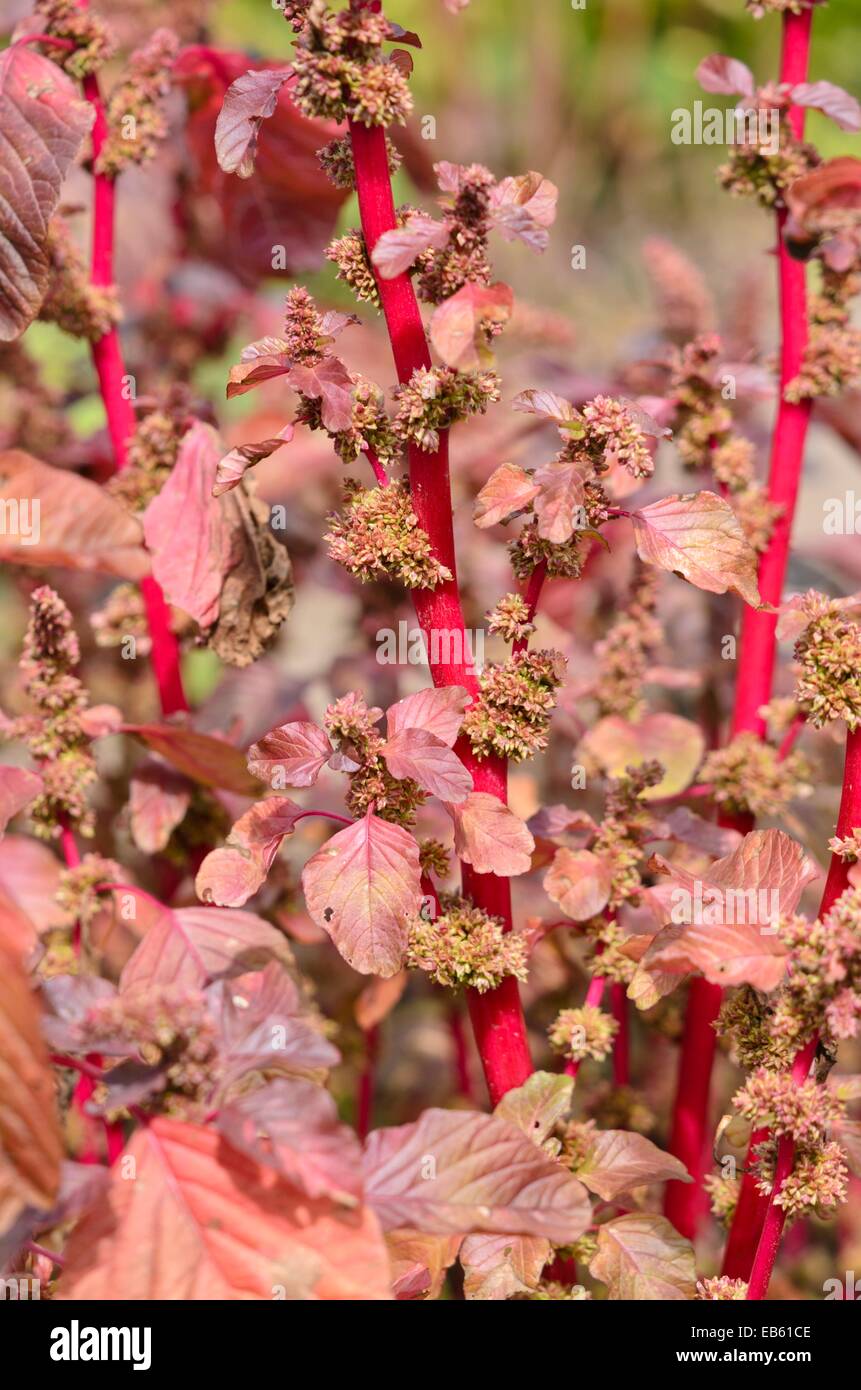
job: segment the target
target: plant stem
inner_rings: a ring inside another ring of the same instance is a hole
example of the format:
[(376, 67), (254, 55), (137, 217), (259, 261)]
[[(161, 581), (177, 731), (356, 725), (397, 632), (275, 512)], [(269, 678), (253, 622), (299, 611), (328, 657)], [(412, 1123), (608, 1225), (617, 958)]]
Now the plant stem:
[(613, 1048), (613, 1074), (614, 1086), (625, 1087), (629, 1085), (630, 1075), (630, 1054), (629, 1009), (625, 986), (615, 981), (611, 986), (611, 1007), (612, 1013), (619, 1026)]
[[(478, 693), (478, 684), (469, 650), (456, 575), (447, 431), (442, 431), (436, 452), (409, 447), (411, 501), (420, 524), (430, 538), (435, 556), (453, 575), (433, 590), (413, 590), (414, 608), (431, 657), (431, 673), (435, 686), (463, 685), (474, 698)], [(517, 982), (510, 978), (486, 994), (469, 993), (469, 1011), (493, 1105), (506, 1091), (525, 1082), (532, 1069)], [(383, 233), (396, 227), (384, 128), (349, 124), (362, 229), (369, 254)], [(432, 365), (420, 311), (410, 278), (405, 272), (391, 279), (376, 278), (399, 382), (407, 382), (414, 370)], [(507, 930), (512, 926), (509, 880), (475, 872), (467, 865), (463, 865), (463, 891), (481, 909), (501, 918)], [(475, 790), (487, 792), (507, 802), (507, 763), (501, 758), (476, 759), (466, 739), (456, 745), (459, 756), (472, 775)], [(442, 644), (431, 639), (441, 632), (458, 635), (460, 641)], [(441, 645), (447, 648), (445, 660), (438, 656)]]
[[(781, 330), (779, 401), (770, 454), (768, 499), (782, 508), (759, 566), (759, 588), (763, 601), (776, 609), (781, 603), (812, 402), (790, 403), (784, 399), (785, 386), (799, 373), (808, 337), (806, 265), (789, 257), (782, 235), (787, 212), (781, 208), (776, 215), (776, 227)], [(710, 1081), (716, 1045), (715, 1022), (723, 994), (720, 987), (698, 978), (691, 982), (669, 1150), (689, 1168), (693, 1184), (668, 1183), (664, 1211), (680, 1232), (692, 1239), (706, 1206), (703, 1184), (707, 1146)], [(743, 606), (731, 736), (747, 731), (765, 735), (765, 723), (760, 711), (771, 697), (775, 662), (777, 614)], [(780, 82), (795, 84), (806, 80), (809, 61), (812, 10), (783, 14)], [(805, 108), (792, 107), (788, 119), (796, 140), (803, 137)], [(744, 1203), (745, 1212), (752, 1203), (750, 1192)]]
[[(136, 427), (131, 388), (132, 382), (126, 371), (118, 328), (114, 325), (106, 334), (91, 343), (91, 352), (99, 383), (116, 470), (122, 470), (128, 461), (127, 444)], [(168, 715), (189, 709), (182, 683), (178, 643), (170, 627), (169, 610), (157, 581), (149, 575), (140, 584), (152, 645), (152, 664), (163, 714)], [(93, 229), (90, 280), (93, 287), (106, 288), (114, 284), (115, 179), (93, 169)], [(94, 166), (108, 137), (108, 125), (97, 77), (92, 73), (83, 79), (83, 91), (94, 112), (92, 143)]]
[[(584, 1001), (584, 1007), (601, 1007), (606, 985), (606, 977), (592, 976)], [(564, 1071), (568, 1075), (576, 1079), (583, 1059), (575, 1059), (567, 1062)]]

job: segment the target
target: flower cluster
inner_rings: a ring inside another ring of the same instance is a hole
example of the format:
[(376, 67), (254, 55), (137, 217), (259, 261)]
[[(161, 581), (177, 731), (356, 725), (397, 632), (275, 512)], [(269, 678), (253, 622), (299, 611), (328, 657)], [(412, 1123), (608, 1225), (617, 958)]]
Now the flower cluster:
[(703, 1181), (703, 1185), (709, 1197), (711, 1211), (716, 1220), (726, 1227), (731, 1224), (737, 1206), (741, 1183), (739, 1178), (726, 1177), (721, 1174), (705, 1174)]
[(433, 919), (416, 918), (410, 927), (407, 964), (410, 968), (424, 970), (436, 984), (453, 989), (470, 988), (482, 993), (495, 988), (509, 975), (523, 982), (527, 977), (527, 950), (525, 938), (518, 933), (506, 932), (502, 920), (489, 915), (463, 897), (443, 895), (440, 899), (441, 912)]
[[(217, 1059), (216, 1026), (201, 993), (173, 985), (164, 985), (127, 995), (121, 994), (96, 1004), (87, 1012), (84, 1023), (87, 1034), (97, 1047), (99, 1040), (115, 1044), (119, 1039), (135, 1048), (141, 1061), (159, 1071), (157, 1089), (160, 1109), (182, 1112), (188, 1101), (203, 1101), (211, 1093)], [(106, 1079), (109, 1087), (112, 1075), (108, 1073)]]
[(52, 59), (74, 78), (81, 79), (97, 71), (114, 53), (117, 44), (113, 35), (103, 20), (89, 10), (81, 8), (76, 0), (37, 0), (33, 13), (38, 19), (40, 32), (72, 42), (76, 46), (68, 52), (52, 45), (48, 50)]
[(122, 79), (111, 91), (107, 104), (108, 135), (96, 162), (96, 172), (113, 178), (131, 164), (141, 164), (153, 158), (169, 129), (160, 103), (170, 90), (170, 72), (178, 50), (178, 40), (170, 30), (163, 28), (154, 31), (150, 38), (130, 56)]
[(362, 233), (356, 229), (350, 229), (331, 241), (324, 254), (337, 268), (336, 279), (343, 281), (359, 301), (369, 303), (377, 309), (381, 307), (377, 281)]
[(96, 287), (90, 283), (88, 269), (64, 219), (56, 216), (51, 223), (47, 246), (52, 278), (39, 312), (40, 319), (54, 323), (69, 335), (93, 341), (100, 339), (119, 321), (121, 315), (115, 287)]
[(517, 537), (509, 543), (509, 555), (516, 578), (527, 579), (539, 564), (545, 564), (548, 578), (577, 578), (581, 576), (588, 549), (587, 539), (581, 534), (575, 533), (570, 540), (558, 544), (544, 539), (538, 534), (537, 522), (533, 521), (526, 524)]
[[(351, 141), (347, 135), (335, 138), (317, 152), (318, 162), (333, 184), (338, 188), (352, 190), (355, 186), (355, 167)], [(402, 157), (388, 135), (386, 135), (386, 147), (388, 159), (388, 171), (390, 175), (396, 174), (402, 163)]]
[(415, 368), (409, 381), (395, 388), (394, 393), (398, 408), (393, 427), (396, 438), (404, 445), (412, 443), (424, 450), (434, 452), (439, 448), (439, 432), (448, 428), (454, 423), (471, 415), (485, 412), (488, 406), (500, 400), (500, 382), (496, 373), (489, 371), (464, 373), (448, 367)]
[(101, 608), (91, 613), (90, 622), (97, 646), (104, 648), (121, 647), (127, 638), (134, 638), (136, 655), (145, 656), (152, 650), (143, 598), (140, 589), (132, 583), (121, 583), (112, 589)]
[(796, 699), (813, 726), (822, 727), (833, 719), (844, 719), (849, 729), (855, 730), (861, 719), (861, 626), (845, 617), (838, 605), (812, 590), (805, 597), (804, 610), (810, 620), (795, 644), (795, 657), (799, 667), (796, 688)]
[(588, 1004), (581, 1007), (562, 1010), (548, 1030), (548, 1035), (551, 1046), (570, 1060), (579, 1061), (590, 1057), (600, 1062), (610, 1055), (619, 1025), (613, 1017), (600, 1008)]
[(697, 1301), (737, 1301), (746, 1300), (748, 1285), (745, 1280), (724, 1276), (705, 1278), (697, 1283)]
[(160, 491), (176, 463), (182, 439), (189, 426), (191, 418), (190, 400), (187, 388), (176, 384), (168, 391), (164, 400), (140, 418), (134, 433), (128, 441), (126, 466), (109, 481), (109, 489), (132, 511), (142, 511)]
[(387, 57), (382, 46), (393, 37), (392, 28), (385, 17), (366, 8), (344, 10), (332, 14), (324, 0), (312, 0), (304, 12), (294, 9), (293, 20), (304, 19), (296, 43), (292, 66), (297, 79), (290, 95), (306, 116), (339, 121), (349, 120), (371, 126), (387, 126), (405, 120), (413, 105), (406, 75), (396, 53)]
[(654, 471), (654, 460), (647, 441), (647, 436), (627, 401), (600, 395), (583, 405), (582, 415), (587, 426), (582, 441), (572, 440), (570, 447), (576, 451), (581, 448), (587, 453), (597, 474), (605, 472), (614, 465), (621, 465), (636, 479), (648, 479)]
[(714, 800), (731, 814), (750, 814), (755, 817), (780, 815), (794, 798), (810, 796), (813, 789), (807, 779), (811, 773), (806, 757), (794, 750), (781, 759), (778, 750), (751, 732), (741, 732), (733, 737), (725, 747), (709, 751), (698, 774), (704, 783), (712, 784)]
[[(605, 803), (605, 812), (591, 850), (610, 868), (612, 883), (609, 905), (612, 910), (626, 901), (636, 901), (642, 885), (643, 839), (650, 826), (650, 814), (642, 793), (660, 782), (665, 773), (662, 764), (654, 760), (626, 769), (626, 775), (610, 780)], [(624, 934), (614, 921), (601, 918), (597, 938), (605, 944), (601, 973), (624, 982), (629, 982), (634, 972), (634, 963), (618, 949), (624, 940)]]
[(28, 810), (37, 834), (43, 838), (59, 837), (63, 826), (73, 826), (87, 838), (94, 834), (93, 815), (87, 804), (87, 793), (96, 780), (95, 763), (80, 719), (90, 701), (85, 688), (73, 672), (81, 657), (69, 610), (54, 590), (44, 585), (33, 591), (29, 623), (25, 637), (21, 667), (25, 688), (39, 715), (14, 722), (10, 731), (24, 738), (38, 764), (44, 787)]
[(481, 164), (462, 166), (446, 163), (435, 166), (440, 186), (448, 196), (444, 224), (448, 232), (448, 240), (442, 248), (425, 250), (417, 259), (417, 293), (422, 300), (437, 305), (468, 283), (490, 285), (493, 273), (487, 254), (488, 237), (491, 227), (490, 196), (497, 184), (493, 174)]
[(729, 158), (718, 170), (720, 183), (734, 195), (755, 197), (766, 209), (784, 206), (787, 192), (795, 182), (818, 164), (820, 158), (812, 145), (797, 140), (786, 117), (789, 100), (788, 91), (773, 84), (760, 89), (755, 98), (759, 110), (780, 111), (778, 140), (762, 139), (758, 121), (751, 121), (754, 131), (752, 139), (741, 139), (733, 148)]
[(549, 650), (515, 653), (503, 664), (489, 664), (479, 677), (480, 696), (468, 709), (462, 728), (478, 759), (496, 754), (519, 763), (547, 747), (549, 720), (556, 703), (555, 693), (564, 678), (565, 660), (559, 653)]
[(394, 482), (385, 487), (364, 490), (357, 482), (347, 480), (344, 490), (344, 507), (341, 513), (329, 516), (326, 538), (329, 556), (362, 581), (387, 580), (413, 588), (434, 588), (451, 577), (451, 572), (434, 557), (429, 537), (421, 527), (412, 506), (409, 493), (403, 484)]
[(598, 675), (593, 693), (602, 716), (616, 715), (635, 720), (643, 711), (643, 686), (650, 656), (662, 639), (662, 628), (655, 615), (658, 586), (657, 571), (637, 561), (627, 600), (612, 623), (605, 636), (595, 647)]
[(123, 882), (124, 870), (114, 861), (97, 854), (85, 854), (78, 865), (68, 868), (61, 872), (56, 896), (59, 907), (74, 918), (85, 928), (90, 925), (100, 910), (101, 902), (97, 889), (100, 884)]
[(528, 605), (523, 597), (516, 593), (509, 593), (502, 596), (493, 609), (486, 615), (489, 633), (501, 635), (509, 644), (527, 639), (535, 629), (535, 625), (530, 620)]
[(349, 775), (350, 784), (346, 799), (347, 807), (354, 816), (361, 817), (371, 806), (380, 818), (408, 827), (414, 824), (416, 811), (427, 801), (427, 795), (412, 778), (397, 779), (390, 773), (380, 752), (385, 742), (375, 726), (383, 711), (376, 707), (369, 708), (361, 694), (351, 692), (328, 706), (322, 723), (336, 747), (353, 765)]

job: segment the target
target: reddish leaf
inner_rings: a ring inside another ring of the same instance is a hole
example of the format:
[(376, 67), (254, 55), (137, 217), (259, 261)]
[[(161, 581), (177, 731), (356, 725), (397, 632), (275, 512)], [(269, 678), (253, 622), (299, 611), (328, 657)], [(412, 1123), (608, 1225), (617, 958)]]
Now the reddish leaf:
[(386, 1018), (401, 998), (409, 980), (409, 972), (403, 970), (385, 980), (374, 977), (364, 987), (356, 999), (354, 1006), (354, 1016), (359, 1027), (365, 1032), (370, 1031)]
[(389, 1298), (388, 1257), (375, 1217), (365, 1209), (351, 1211), (325, 1197), (312, 1200), (294, 1186), (225, 1144), (216, 1130), (159, 1117), (134, 1135), (122, 1159), (112, 1167), (108, 1199), (96, 1205), (75, 1229), (66, 1251), (66, 1264), (57, 1294), (58, 1299), (105, 1301), (285, 1299), (346, 1300)]
[(613, 880), (608, 867), (597, 855), (586, 849), (574, 851), (563, 847), (557, 851), (552, 864), (544, 880), (544, 887), (550, 898), (560, 906), (565, 914), (576, 921), (585, 921), (599, 914), (607, 904)]
[(477, 527), (484, 529), (503, 521), (528, 506), (538, 495), (540, 487), (530, 474), (515, 464), (503, 463), (494, 472), (480, 491), (475, 501), (474, 521)]
[(706, 91), (717, 94), (732, 95), (753, 96), (756, 89), (755, 80), (751, 71), (742, 61), (723, 55), (713, 54), (702, 61), (697, 68), (696, 75), (701, 87)]
[(300, 721), (279, 726), (271, 730), (248, 750), (248, 766), (251, 773), (274, 789), (279, 789), (286, 786), (305, 787), (314, 785), (321, 770), (333, 752), (327, 733), (311, 722)]
[(747, 983), (766, 993), (776, 988), (786, 974), (787, 950), (773, 935), (764, 935), (760, 926), (741, 923), (696, 923), (682, 926), (672, 925), (659, 932), (643, 958), (643, 970), (677, 977), (694, 972), (702, 973), (708, 981), (728, 987)]
[(190, 804), (193, 786), (187, 779), (175, 770), (152, 760), (139, 767), (131, 779), (129, 806), (131, 834), (136, 846), (146, 854), (155, 854), (165, 849), (172, 833), (183, 819)]
[[(321, 266), (323, 250), (332, 234), (337, 213), (348, 193), (334, 186), (319, 165), (316, 152), (337, 132), (334, 124), (304, 118), (290, 100), (291, 80), (282, 86), (258, 150), (253, 179), (236, 179), (220, 170), (215, 155), (215, 129), (227, 88), (250, 68), (247, 53), (216, 51), (203, 46), (189, 46), (180, 53), (172, 72), (173, 81), (187, 93), (189, 111), (183, 134), (192, 165), (179, 212), (195, 253), (223, 265), (246, 281), (273, 276), (273, 248), (283, 248), (283, 268), (288, 274)], [(256, 64), (260, 70), (283, 72), (284, 63)]]
[(456, 854), (480, 873), (493, 873), (502, 877), (511, 877), (528, 872), (535, 841), (526, 826), (510, 809), (490, 793), (472, 792), (462, 804), (447, 807), (454, 822), (454, 841)]
[(216, 498), (233, 489), (238, 485), (249, 468), (271, 455), (284, 445), (292, 440), (294, 433), (293, 424), (288, 424), (280, 431), (278, 436), (256, 443), (243, 445), (233, 449), (219, 461), (211, 495)]
[(600, 1227), (598, 1233), (598, 1249), (589, 1266), (591, 1274), (606, 1285), (609, 1300), (642, 1301), (676, 1301), (693, 1299), (696, 1293), (694, 1253), (689, 1241), (680, 1236), (665, 1218), (648, 1212), (617, 1217)]
[(428, 1108), (414, 1124), (373, 1131), (367, 1140), (364, 1164), (366, 1197), (387, 1229), (407, 1227), (435, 1234), (455, 1234), (473, 1232), (543, 1236), (562, 1245), (577, 1240), (591, 1222), (591, 1207), (584, 1188), (564, 1167), (548, 1157), (511, 1123), (492, 1115)]
[(292, 364), (283, 351), (265, 353), (261, 352), (247, 355), (249, 348), (243, 352), (241, 363), (230, 368), (226, 393), (228, 399), (244, 394), (269, 380), (290, 375)]
[(321, 1083), (341, 1059), (338, 1051), (323, 1034), (320, 1020), (311, 1013), (303, 992), (284, 968), (273, 960), (262, 970), (221, 982), (208, 991), (208, 1003), (218, 1028), (218, 1084), (213, 1101), (219, 1105), (244, 1088), (250, 1075), (272, 1077), (286, 1075)]
[(450, 747), (454, 746), (462, 724), (466, 706), (472, 701), (468, 691), (462, 686), (430, 687), (406, 697), (390, 706), (386, 714), (388, 740), (406, 729), (420, 729), (428, 732)]
[(449, 238), (449, 227), (422, 212), (413, 212), (402, 226), (383, 233), (375, 244), (371, 258), (380, 276), (385, 279), (391, 279), (408, 270), (423, 251), (431, 248), (441, 250), (446, 246)]
[(585, 498), (585, 486), (592, 467), (580, 461), (571, 461), (563, 458), (553, 460), (537, 469), (534, 475), (534, 482), (540, 489), (535, 501), (535, 512), (538, 519), (538, 533), (541, 538), (558, 544), (569, 540), (576, 529), (583, 529), (577, 524), (583, 513)]
[(256, 803), (232, 827), (225, 845), (210, 852), (203, 861), (195, 879), (195, 889), (201, 901), (223, 907), (242, 907), (262, 885), (284, 838), (292, 833), (303, 809), (285, 797), (272, 797)]
[(248, 773), (244, 754), (225, 740), (200, 733), (180, 726), (151, 724), (127, 724), (122, 726), (122, 731), (135, 736), (194, 782), (247, 796), (254, 795), (259, 789), (259, 783)]
[(0, 837), (1, 839), (10, 820), (26, 807), (42, 790), (42, 779), (36, 774), (20, 767), (0, 765)]
[(562, 1120), (571, 1108), (574, 1085), (573, 1077), (545, 1072), (534, 1072), (524, 1084), (507, 1092), (494, 1109), (496, 1117), (509, 1121), (529, 1137), (534, 1144), (541, 1146), (551, 1133), (558, 1122)]
[(278, 930), (252, 913), (209, 907), (195, 907), (172, 910), (166, 907), (149, 929), (123, 970), (120, 981), (121, 992), (129, 994), (145, 991), (156, 985), (175, 984), (188, 988), (199, 989), (219, 978), (238, 975), (276, 960), (290, 967), (292, 958), (288, 944)]
[(522, 1293), (529, 1293), (538, 1287), (544, 1267), (552, 1256), (552, 1245), (546, 1238), (530, 1236), (492, 1235), (471, 1235), (464, 1240), (459, 1253), (459, 1260), (464, 1272), (464, 1297), (469, 1300), (505, 1300)]
[(647, 800), (677, 795), (690, 784), (705, 752), (705, 739), (698, 725), (680, 716), (661, 712), (632, 722), (619, 716), (608, 716), (598, 721), (587, 733), (579, 747), (597, 761), (606, 775), (616, 777), (622, 776), (628, 766), (638, 767), (647, 762), (657, 759), (666, 770), (660, 782), (644, 791), (643, 798)]
[(548, 228), (555, 219), (558, 196), (558, 188), (539, 173), (531, 171), (524, 175), (504, 178), (491, 192), (489, 207), (493, 223), (507, 241), (519, 239), (535, 250), (544, 251), (549, 243)]
[[(232, 559), (232, 531), (227, 514), (212, 495), (221, 452), (217, 434), (210, 426), (196, 422), (183, 438), (175, 466), (158, 494), (149, 504), (143, 515), (144, 536), (152, 558), (153, 572), (168, 601), (186, 612), (203, 627), (210, 627), (218, 619), (222, 587)], [(178, 535), (183, 536), (183, 544), (177, 545)]]
[(290, 370), (289, 384), (302, 395), (321, 402), (321, 415), (323, 426), (333, 433), (348, 430), (352, 424), (354, 403), (353, 396), (353, 382), (349, 372), (341, 360), (333, 356), (326, 356), (318, 364), (312, 367), (297, 365)]
[(0, 55), (0, 131), (4, 152), (0, 173), (0, 340), (9, 341), (19, 336), (37, 314), (50, 282), (52, 260), (47, 243), (49, 224), (59, 202), (63, 182), (95, 118), (91, 105), (80, 97), (76, 84), (54, 63), (27, 45), (13, 45)]
[(40, 1031), (39, 1009), (23, 969), (14, 954), (0, 944), (0, 1235), (5, 1234), (27, 1208), (50, 1209), (58, 1193), (63, 1146), (56, 1109), (54, 1080)]
[(406, 728), (392, 737), (382, 747), (380, 751), (392, 776), (399, 779), (413, 778), (421, 788), (445, 801), (456, 803), (464, 801), (472, 790), (473, 784), (472, 777), (452, 749), (440, 739), (426, 729)]
[(697, 587), (713, 593), (735, 592), (755, 609), (762, 607), (757, 585), (757, 555), (745, 537), (742, 527), (729, 503), (712, 492), (705, 491), (697, 494), (672, 495), (632, 513), (637, 550), (641, 559), (661, 569), (677, 573)]
[(538, 389), (530, 389), (517, 394), (512, 403), (513, 409), (522, 413), (533, 414), (552, 421), (566, 437), (573, 436), (577, 437), (583, 433), (584, 427), (582, 418), (569, 401), (548, 390)]
[(855, 97), (840, 87), (827, 81), (818, 81), (814, 83), (802, 83), (793, 88), (791, 98), (793, 104), (818, 110), (830, 118), (843, 130), (853, 132), (861, 131), (861, 107)]
[(409, 918), (419, 910), (422, 896), (418, 844), (404, 829), (375, 817), (369, 809), (365, 817), (333, 836), (306, 864), (301, 879), (307, 907), (312, 919), (329, 933), (343, 958), (360, 973), (392, 976), (402, 967), (407, 943)]
[(226, 92), (215, 130), (215, 150), (219, 165), (227, 173), (236, 173), (243, 178), (250, 178), (254, 171), (257, 141), (262, 121), (275, 113), (281, 88), (289, 75), (289, 69), (249, 71), (234, 81)]
[(577, 1166), (576, 1175), (589, 1189), (605, 1201), (612, 1202), (624, 1195), (630, 1195), (637, 1187), (672, 1180), (691, 1183), (691, 1178), (682, 1162), (659, 1148), (642, 1134), (620, 1130), (597, 1131), (589, 1146), (583, 1161)]
[(356, 1206), (362, 1198), (361, 1149), (354, 1131), (339, 1121), (335, 1102), (326, 1091), (314, 1083), (298, 1079), (279, 1079), (231, 1103), (220, 1112), (217, 1125), (232, 1147), (265, 1166), (270, 1167), (312, 1199), (328, 1196), (345, 1205)]
[(508, 285), (497, 283), (489, 287), (468, 283), (435, 309), (430, 321), (430, 337), (433, 346), (446, 365), (462, 371), (477, 371), (490, 356), (486, 344), (486, 330), (492, 326), (505, 324), (511, 316), (513, 308), (513, 293)]
[(0, 561), (38, 567), (58, 566), (74, 570), (115, 575), (134, 581), (147, 576), (151, 567), (143, 545), (140, 523), (98, 485), (64, 469), (54, 468), (17, 449), (0, 453), (0, 505), (6, 522), (0, 541)]
[(407, 1229), (386, 1233), (386, 1243), (391, 1257), (393, 1293), (398, 1300), (432, 1300), (438, 1297), (444, 1284), (447, 1271), (457, 1257), (461, 1240), (459, 1236), (434, 1236)]

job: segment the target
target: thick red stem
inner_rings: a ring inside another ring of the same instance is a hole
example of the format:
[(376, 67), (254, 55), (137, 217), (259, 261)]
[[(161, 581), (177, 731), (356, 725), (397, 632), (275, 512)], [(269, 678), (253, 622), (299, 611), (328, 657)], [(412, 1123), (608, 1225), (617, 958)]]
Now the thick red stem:
[[(768, 486), (768, 498), (782, 508), (759, 568), (759, 588), (763, 601), (776, 609), (781, 602), (812, 402), (793, 404), (784, 400), (784, 388), (800, 369), (808, 337), (808, 327), (805, 265), (789, 256), (782, 238), (786, 212), (779, 210), (776, 223), (781, 329), (779, 401), (772, 442)], [(713, 1024), (720, 1006), (721, 988), (697, 978), (690, 989), (670, 1145), (670, 1151), (684, 1162), (695, 1181), (691, 1184), (668, 1183), (664, 1211), (682, 1233), (692, 1239), (707, 1207), (703, 1187), (707, 1148), (710, 1083), (716, 1044)], [(731, 735), (749, 731), (764, 737), (765, 725), (761, 710), (771, 697), (775, 662), (777, 612), (761, 612), (747, 605), (743, 608)], [(812, 10), (784, 15), (780, 81), (795, 84), (806, 80), (809, 61)], [(788, 116), (795, 138), (803, 138), (805, 108), (793, 107)], [(739, 1205), (739, 1213), (762, 1207), (753, 1189)]]
[[(475, 697), (478, 693), (478, 683), (470, 654), (457, 581), (448, 456), (448, 433), (442, 430), (438, 449), (432, 453), (411, 445), (409, 452), (411, 499), (420, 524), (430, 537), (436, 558), (449, 569), (452, 577), (433, 590), (414, 590), (413, 597), (417, 618), (426, 640), (432, 678), (436, 686), (462, 685)], [(532, 1069), (518, 986), (509, 978), (499, 988), (482, 995), (470, 992), (469, 1010), (492, 1102), (496, 1103), (506, 1091), (523, 1083)], [(350, 129), (362, 230), (369, 253), (383, 233), (397, 227), (384, 130), (351, 122)], [(388, 279), (376, 277), (399, 382), (407, 382), (416, 369), (432, 366), (419, 306), (408, 274)], [(509, 930), (512, 924), (509, 880), (478, 873), (463, 865), (463, 891), (485, 911), (501, 918)], [(507, 769), (504, 759), (477, 760), (466, 740), (459, 740), (457, 752), (473, 777), (475, 790), (487, 792), (507, 801)], [(439, 641), (440, 634), (454, 634), (455, 641)]]
[[(136, 423), (132, 400), (131, 380), (126, 371), (118, 328), (114, 327), (90, 345), (97, 374), (116, 468), (120, 470), (126, 466), (128, 441), (135, 429)], [(151, 576), (142, 581), (141, 588), (152, 645), (152, 664), (163, 714), (167, 715), (188, 709), (182, 683), (178, 643), (170, 627), (169, 611), (157, 581)], [(93, 286), (103, 288), (114, 284), (115, 182), (113, 178), (94, 171), (93, 231), (90, 279)], [(95, 114), (92, 133), (93, 158), (95, 164), (108, 135), (108, 126), (97, 77), (89, 74), (83, 81), (83, 91)]]
[(613, 1016), (619, 1026), (614, 1042), (613, 1051), (613, 1080), (617, 1087), (629, 1086), (630, 1071), (629, 1006), (625, 986), (615, 982), (611, 986), (611, 1008)]

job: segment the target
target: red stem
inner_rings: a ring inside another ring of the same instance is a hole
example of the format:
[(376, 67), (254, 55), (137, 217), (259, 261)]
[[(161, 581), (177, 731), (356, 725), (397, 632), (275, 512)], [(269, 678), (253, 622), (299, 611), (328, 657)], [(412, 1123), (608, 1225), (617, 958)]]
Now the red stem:
[[(812, 402), (793, 404), (784, 399), (784, 388), (800, 369), (808, 337), (805, 265), (789, 256), (782, 237), (786, 210), (777, 211), (776, 222), (781, 328), (780, 395), (772, 442), (768, 487), (769, 499), (783, 508), (759, 566), (759, 588), (763, 601), (776, 609), (781, 602)], [(710, 1082), (716, 1043), (713, 1025), (721, 1002), (721, 989), (698, 977), (691, 983), (669, 1151), (683, 1161), (694, 1179), (692, 1184), (668, 1183), (664, 1211), (680, 1232), (692, 1239), (707, 1205), (702, 1184), (706, 1160)], [(760, 612), (745, 604), (743, 610), (731, 735), (749, 731), (764, 737), (765, 723), (760, 711), (771, 697), (775, 662), (777, 613)], [(784, 13), (780, 81), (793, 84), (806, 80), (809, 62), (812, 10), (798, 14)], [(805, 109), (793, 106), (788, 118), (795, 138), (803, 138)], [(749, 1207), (762, 1205), (748, 1194), (743, 1207), (746, 1221)]]
[[(116, 469), (121, 471), (127, 464), (127, 445), (136, 425), (131, 389), (131, 380), (126, 371), (118, 328), (114, 327), (90, 345), (99, 382)], [(152, 663), (163, 715), (168, 715), (189, 709), (182, 684), (178, 643), (170, 627), (169, 610), (157, 581), (151, 575), (142, 581), (141, 588), (152, 645)], [(93, 229), (90, 279), (92, 286), (102, 288), (113, 286), (114, 279), (115, 179), (94, 170)], [(84, 78), (83, 91), (94, 112), (95, 118), (92, 133), (93, 160), (95, 166), (108, 135), (108, 125), (97, 77), (93, 73)]]
[[(584, 1007), (590, 1006), (597, 1008), (601, 1005), (606, 985), (606, 977), (592, 976), (584, 1001)], [(582, 1063), (581, 1059), (567, 1061), (564, 1071), (568, 1075), (576, 1079)]]
[(611, 1005), (612, 1013), (619, 1026), (614, 1042), (613, 1051), (613, 1074), (614, 1084), (618, 1087), (628, 1087), (630, 1076), (630, 1056), (629, 1009), (625, 986), (615, 982), (611, 986)]
[(356, 1128), (359, 1139), (364, 1141), (370, 1130), (372, 1122), (377, 1058), (379, 1049), (379, 1026), (374, 1026), (365, 1033), (365, 1056), (363, 1068), (359, 1078), (357, 1101), (357, 1115)]
[[(749, 1280), (748, 1300), (758, 1301), (765, 1298), (776, 1258), (785, 1221), (785, 1210), (773, 1201), (787, 1176), (793, 1171), (794, 1147), (791, 1138), (783, 1137), (779, 1142), (775, 1174), (771, 1195), (764, 1199), (765, 1210)], [(861, 727), (847, 733), (842, 795), (836, 828), (836, 837), (846, 837), (861, 824)], [(849, 886), (849, 863), (835, 852), (832, 856), (819, 910), (820, 919), (826, 915)], [(807, 1077), (819, 1039), (815, 1037), (798, 1052), (792, 1067), (792, 1079), (799, 1083)]]
[[(418, 520), (431, 539), (436, 558), (450, 570), (452, 577), (433, 590), (412, 591), (417, 618), (426, 639), (428, 652), (445, 645), (449, 659), (431, 662), (431, 675), (436, 686), (462, 685), (475, 697), (479, 690), (469, 652), (457, 580), (448, 456), (448, 433), (442, 430), (438, 449), (433, 453), (411, 445), (409, 452), (411, 498)], [(469, 1009), (492, 1103), (496, 1103), (506, 1091), (525, 1082), (532, 1069), (517, 982), (510, 978), (484, 995), (469, 992)], [(369, 253), (382, 234), (397, 227), (383, 128), (351, 123), (350, 130), (362, 230)], [(399, 381), (405, 383), (416, 369), (432, 366), (420, 310), (409, 275), (402, 274), (391, 279), (376, 278)], [(512, 924), (509, 880), (477, 873), (463, 865), (463, 891), (483, 910), (501, 918), (508, 930)], [(467, 741), (459, 740), (457, 752), (472, 775), (475, 788), (507, 801), (507, 764), (500, 758), (477, 761)], [(451, 651), (454, 643), (431, 643), (432, 632), (458, 633), (461, 641), (461, 652)]]

